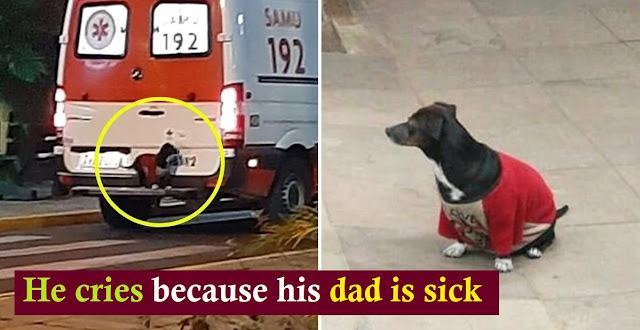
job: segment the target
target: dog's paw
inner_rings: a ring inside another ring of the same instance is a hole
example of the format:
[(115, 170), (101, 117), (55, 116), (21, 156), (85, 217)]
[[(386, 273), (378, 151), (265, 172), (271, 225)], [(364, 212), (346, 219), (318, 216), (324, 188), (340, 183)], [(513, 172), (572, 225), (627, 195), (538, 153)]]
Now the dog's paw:
[(512, 271), (513, 270), (513, 266), (512, 259), (510, 258), (496, 258), (495, 260), (494, 267), (499, 271), (503, 273)]
[(458, 258), (462, 256), (463, 256), (466, 251), (466, 247), (465, 244), (459, 242), (455, 242), (443, 250), (442, 252), (444, 256), (452, 258)]
[(526, 256), (531, 259), (536, 259), (540, 258), (543, 254), (542, 250), (536, 247), (533, 247), (526, 250)]

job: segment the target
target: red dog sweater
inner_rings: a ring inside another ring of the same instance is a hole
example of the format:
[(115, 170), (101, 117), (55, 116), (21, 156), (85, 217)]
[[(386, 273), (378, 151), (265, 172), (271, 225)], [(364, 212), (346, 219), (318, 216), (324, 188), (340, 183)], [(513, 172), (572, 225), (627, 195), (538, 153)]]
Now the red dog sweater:
[(459, 240), (475, 247), (491, 251), (500, 256), (506, 256), (519, 249), (537, 238), (552, 225), (556, 217), (556, 209), (552, 193), (540, 174), (530, 166), (506, 154), (498, 153), (501, 167), (501, 174), (495, 187), (480, 200), (467, 203), (452, 203), (442, 202), (439, 224), (439, 234), (447, 238)]

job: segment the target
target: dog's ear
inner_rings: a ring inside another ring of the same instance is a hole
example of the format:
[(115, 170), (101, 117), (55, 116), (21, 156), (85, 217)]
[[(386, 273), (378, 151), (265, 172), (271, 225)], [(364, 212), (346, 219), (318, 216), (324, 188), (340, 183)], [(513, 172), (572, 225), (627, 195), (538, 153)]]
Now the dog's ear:
[(443, 102), (435, 102), (435, 106), (436, 105), (444, 109), (447, 114), (453, 118), (456, 118), (457, 113), (456, 112), (457, 108), (456, 105)]

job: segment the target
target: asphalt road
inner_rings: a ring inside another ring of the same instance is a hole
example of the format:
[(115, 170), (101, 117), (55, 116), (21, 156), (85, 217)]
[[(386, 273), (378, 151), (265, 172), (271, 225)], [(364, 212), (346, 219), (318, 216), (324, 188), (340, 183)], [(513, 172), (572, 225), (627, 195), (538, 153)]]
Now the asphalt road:
[(37, 269), (58, 270), (101, 269), (162, 269), (206, 263), (227, 259), (235, 244), (250, 240), (254, 232), (255, 220), (242, 220), (230, 222), (184, 226), (179, 228), (135, 230), (115, 230), (102, 223), (94, 224), (56, 227), (27, 231), (0, 233), (0, 293), (13, 291), (13, 278), (15, 270), (33, 270)]

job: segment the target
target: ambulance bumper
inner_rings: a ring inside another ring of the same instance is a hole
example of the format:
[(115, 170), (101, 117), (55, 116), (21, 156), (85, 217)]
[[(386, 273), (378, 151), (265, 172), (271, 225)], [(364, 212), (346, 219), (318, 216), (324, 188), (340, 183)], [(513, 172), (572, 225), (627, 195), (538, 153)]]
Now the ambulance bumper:
[[(260, 146), (258, 147), (246, 147), (235, 151), (232, 158), (225, 158), (225, 173), (220, 191), (224, 193), (254, 199), (268, 196), (281, 156), (280, 152), (272, 146)], [(137, 196), (160, 197), (164, 196), (185, 197), (195, 197), (208, 194), (215, 186), (217, 179), (217, 175), (211, 176), (178, 176), (172, 177), (171, 182), (172, 189), (154, 189), (143, 186), (140, 176), (136, 174), (106, 174), (101, 174), (101, 179), (105, 188), (109, 195), (120, 196)], [(57, 173), (59, 182), (64, 186), (69, 188), (74, 194), (100, 197), (101, 193), (97, 185), (95, 175), (91, 173), (72, 173), (67, 170), (61, 155), (56, 155), (58, 172)]]
[[(105, 189), (109, 196), (124, 196), (147, 197), (163, 197), (168, 196), (181, 198), (196, 197), (198, 190), (191, 188), (181, 188), (159, 189), (154, 189), (143, 187), (106, 187)], [(74, 194), (77, 194), (89, 196), (99, 196), (102, 194), (98, 186), (76, 186), (71, 189)]]

